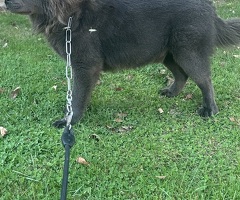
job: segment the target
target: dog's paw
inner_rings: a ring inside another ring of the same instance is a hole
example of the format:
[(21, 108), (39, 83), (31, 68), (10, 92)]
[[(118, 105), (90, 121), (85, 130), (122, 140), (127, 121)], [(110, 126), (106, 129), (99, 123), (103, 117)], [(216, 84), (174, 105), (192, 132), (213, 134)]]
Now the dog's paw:
[(159, 91), (160, 95), (165, 96), (171, 98), (171, 97), (175, 97), (177, 95), (173, 94), (173, 92), (168, 88), (164, 88), (166, 89), (163, 89)]
[(198, 113), (200, 116), (205, 118), (210, 117), (218, 113), (218, 109), (217, 108), (215, 109), (211, 109), (204, 107), (200, 108), (200, 110), (199, 108)]
[(64, 128), (65, 127), (67, 122), (66, 123), (66, 119), (62, 119), (55, 121), (53, 124), (53, 126), (56, 128)]

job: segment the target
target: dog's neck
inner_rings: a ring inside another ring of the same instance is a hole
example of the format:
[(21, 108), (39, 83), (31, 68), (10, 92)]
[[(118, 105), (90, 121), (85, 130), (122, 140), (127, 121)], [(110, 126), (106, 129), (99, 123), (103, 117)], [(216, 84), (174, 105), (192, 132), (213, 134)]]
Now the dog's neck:
[(33, 29), (35, 32), (45, 34), (43, 35), (47, 36), (53, 32), (55, 32), (59, 29), (60, 30), (61, 28), (62, 30), (65, 25), (60, 23), (58, 20), (54, 19), (48, 19), (50, 18), (45, 15), (33, 14), (29, 16), (32, 23)]

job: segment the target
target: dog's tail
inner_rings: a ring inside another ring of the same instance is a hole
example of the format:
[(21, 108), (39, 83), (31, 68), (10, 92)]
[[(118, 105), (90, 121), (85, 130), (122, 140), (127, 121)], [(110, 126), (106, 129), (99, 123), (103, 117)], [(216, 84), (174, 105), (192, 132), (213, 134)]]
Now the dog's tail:
[(225, 20), (220, 19), (222, 18), (216, 17), (215, 24), (216, 29), (217, 33), (216, 38), (216, 46), (219, 47), (227, 47), (240, 44), (240, 18)]

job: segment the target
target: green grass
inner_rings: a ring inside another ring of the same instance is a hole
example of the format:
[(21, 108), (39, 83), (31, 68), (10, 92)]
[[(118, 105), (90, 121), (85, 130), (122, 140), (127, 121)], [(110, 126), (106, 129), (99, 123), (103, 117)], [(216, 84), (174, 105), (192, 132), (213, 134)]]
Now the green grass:
[[(184, 90), (178, 97), (171, 99), (158, 96), (158, 90), (166, 86), (167, 76), (171, 76), (168, 70), (164, 75), (159, 72), (165, 68), (161, 65), (155, 65), (133, 71), (126, 71), (115, 74), (101, 74), (101, 84), (97, 86), (92, 96), (91, 103), (81, 123), (77, 124), (74, 128), (76, 136), (76, 143), (71, 152), (68, 198), (76, 200), (83, 199), (95, 200), (104, 199), (115, 200), (138, 199), (155, 200), (189, 199), (193, 200), (206, 199), (240, 199), (240, 84), (239, 80), (240, 68), (240, 59), (233, 56), (240, 55), (239, 47), (228, 50), (217, 50), (212, 60), (213, 80), (216, 92), (216, 100), (221, 112), (211, 119), (203, 120), (196, 113), (196, 109), (201, 105), (201, 94), (199, 88), (190, 80)], [(65, 76), (65, 64), (48, 46), (42, 36), (32, 34), (29, 22), (26, 17), (7, 13), (0, 13), (0, 55), (0, 88), (5, 91), (0, 93), (0, 125), (8, 129), (8, 135), (0, 140), (0, 200), (6, 200), (17, 199), (21, 200), (30, 199), (45, 200), (59, 199), (60, 194), (64, 152), (60, 141), (62, 130), (56, 130), (50, 125), (54, 120), (62, 117), (65, 100), (66, 85)], [(219, 15), (226, 18), (240, 16), (240, 2), (236, 0), (230, 1), (217, 1)], [(9, 97), (11, 91), (20, 85), (22, 91), (14, 100)], [(79, 156), (84, 157), (91, 166), (78, 165), (75, 160)], [(91, 134), (98, 134), (100, 141), (91, 138)], [(189, 94), (193, 94), (192, 99), (184, 99)], [(162, 115), (158, 111), (159, 107), (163, 109)], [(57, 86), (56, 91), (51, 87)], [(3, 47), (7, 42), (7, 47)]]

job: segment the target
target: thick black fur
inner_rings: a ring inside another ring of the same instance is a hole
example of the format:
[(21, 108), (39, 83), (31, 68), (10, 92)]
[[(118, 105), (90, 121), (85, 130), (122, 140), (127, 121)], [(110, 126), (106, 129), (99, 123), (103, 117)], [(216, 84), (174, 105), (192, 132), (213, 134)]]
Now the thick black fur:
[[(202, 92), (203, 98), (203, 104), (199, 112), (200, 116), (207, 117), (217, 113), (218, 109), (214, 97), (214, 90), (212, 85), (209, 59), (213, 52), (215, 47), (222, 47), (239, 44), (240, 42), (240, 19), (223, 20), (217, 16), (213, 5), (207, 0), (64, 0), (60, 1), (54, 0), (6, 0), (7, 7), (10, 11), (29, 15), (35, 29), (39, 32), (45, 34), (52, 47), (65, 59), (65, 31), (63, 30), (67, 23), (68, 17), (73, 16), (72, 31), (72, 62), (74, 78), (73, 95), (73, 117), (72, 124), (78, 122), (82, 116), (90, 97), (92, 89), (93, 89), (101, 71), (105, 71), (109, 70), (114, 71), (125, 68), (129, 68), (143, 66), (149, 63), (162, 63), (172, 72), (175, 79), (174, 83), (169, 87), (162, 90), (161, 94), (170, 97), (177, 96), (183, 88), (188, 78), (190, 78), (198, 85)], [(67, 121), (63, 119), (55, 122), (55, 127), (63, 127)], [(94, 32), (88, 31), (95, 28)]]

